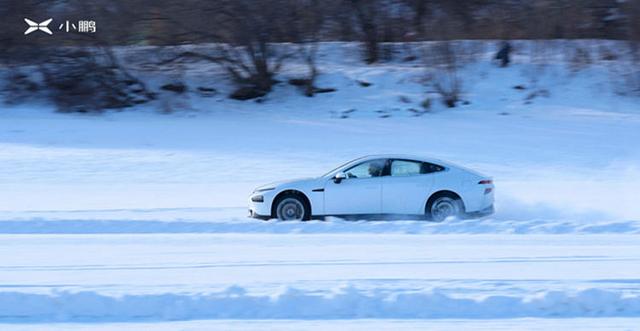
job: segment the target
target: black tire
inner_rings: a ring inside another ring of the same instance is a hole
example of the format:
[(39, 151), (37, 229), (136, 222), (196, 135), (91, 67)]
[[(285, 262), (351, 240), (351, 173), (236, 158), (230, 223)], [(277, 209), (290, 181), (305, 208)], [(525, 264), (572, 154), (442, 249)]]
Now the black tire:
[(308, 201), (300, 194), (290, 193), (286, 193), (277, 197), (273, 204), (272, 211), (272, 217), (284, 221), (308, 221), (311, 217), (310, 207)]
[(464, 213), (464, 206), (460, 197), (455, 194), (448, 192), (444, 192), (433, 195), (428, 202), (425, 209), (425, 214), (428, 220), (435, 222), (442, 222), (451, 217), (461, 218)]

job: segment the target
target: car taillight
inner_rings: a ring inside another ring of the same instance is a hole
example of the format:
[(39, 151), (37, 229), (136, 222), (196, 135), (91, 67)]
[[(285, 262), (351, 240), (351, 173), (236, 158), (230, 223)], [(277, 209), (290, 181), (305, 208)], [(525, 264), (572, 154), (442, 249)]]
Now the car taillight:
[(493, 181), (491, 180), (482, 180), (477, 183), (479, 184), (493, 184)]

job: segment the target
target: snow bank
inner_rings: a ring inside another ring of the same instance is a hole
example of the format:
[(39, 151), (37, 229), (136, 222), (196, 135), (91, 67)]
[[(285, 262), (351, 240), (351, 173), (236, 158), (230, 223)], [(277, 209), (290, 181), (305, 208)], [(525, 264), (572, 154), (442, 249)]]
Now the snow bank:
[(0, 322), (66, 322), (153, 321), (211, 319), (335, 319), (358, 318), (491, 318), (542, 317), (640, 317), (640, 296), (626, 297), (618, 293), (599, 289), (586, 289), (573, 294), (560, 291), (544, 293), (535, 297), (529, 297), (494, 295), (479, 300), (453, 297), (439, 292), (397, 294), (367, 293), (352, 287), (344, 288), (329, 296), (322, 296), (291, 288), (276, 296), (251, 296), (241, 287), (233, 286), (222, 292), (209, 295), (170, 294), (150, 295), (127, 295), (120, 297), (105, 296), (95, 292), (70, 293), (66, 292), (48, 295), (11, 292), (0, 292)]
[(204, 221), (104, 220), (42, 220), (38, 219), (15, 221), (0, 221), (0, 234), (109, 234), (120, 233), (125, 234), (158, 233), (264, 233), (275, 234), (300, 233), (304, 234), (329, 233), (394, 233), (417, 234), (491, 234), (495, 233), (514, 234), (635, 234), (640, 233), (640, 221), (605, 221), (586, 223), (580, 220), (550, 220), (540, 219), (524, 221), (504, 220), (491, 218), (476, 220), (451, 220), (444, 223), (436, 223), (425, 221), (348, 221), (330, 217), (327, 221), (292, 222), (272, 221), (266, 222), (248, 219), (230, 219), (215, 221)]

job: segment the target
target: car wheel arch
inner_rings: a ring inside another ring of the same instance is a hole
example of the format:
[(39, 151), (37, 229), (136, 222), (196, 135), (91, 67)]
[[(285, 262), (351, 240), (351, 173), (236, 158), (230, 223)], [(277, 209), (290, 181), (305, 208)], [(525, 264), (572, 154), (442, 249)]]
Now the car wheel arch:
[(313, 214), (312, 213), (312, 206), (310, 200), (305, 193), (299, 190), (293, 189), (285, 189), (280, 192), (273, 198), (271, 206), (271, 217), (275, 218), (277, 217), (276, 212), (277, 204), (280, 199), (286, 196), (292, 196), (299, 197), (308, 209), (309, 213), (308, 217), (310, 218)]
[(464, 213), (466, 209), (464, 200), (461, 195), (452, 190), (444, 189), (435, 192), (431, 194), (424, 205), (424, 212), (427, 213), (430, 211), (430, 207), (433, 202), (438, 198), (443, 197), (451, 197), (451, 198), (459, 200), (461, 204), (462, 210), (463, 214)]

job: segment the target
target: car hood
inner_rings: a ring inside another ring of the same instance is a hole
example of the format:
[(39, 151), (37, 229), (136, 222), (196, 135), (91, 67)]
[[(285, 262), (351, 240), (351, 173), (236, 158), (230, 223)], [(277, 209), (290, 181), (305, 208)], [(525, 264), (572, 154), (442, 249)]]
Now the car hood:
[(319, 181), (321, 179), (319, 178), (301, 178), (297, 179), (287, 180), (278, 181), (259, 186), (254, 190), (257, 191), (269, 188), (276, 188), (276, 189), (282, 186), (301, 186), (309, 184), (313, 184)]

